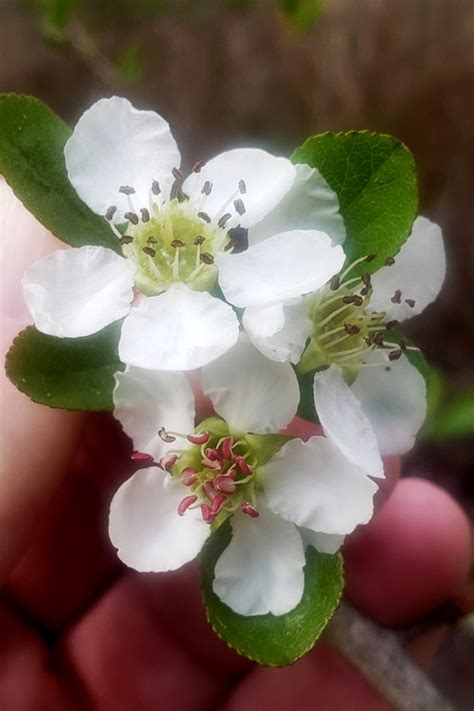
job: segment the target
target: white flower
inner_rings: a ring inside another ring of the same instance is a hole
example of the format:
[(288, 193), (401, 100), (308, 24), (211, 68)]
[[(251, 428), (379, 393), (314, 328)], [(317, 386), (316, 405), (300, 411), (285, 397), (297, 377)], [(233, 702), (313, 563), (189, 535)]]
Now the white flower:
[(216, 563), (213, 590), (226, 604), (241, 615), (284, 614), (300, 603), (304, 588), (305, 545), (312, 545), (322, 552), (336, 553), (346, 534), (370, 519), (373, 509), (373, 496), (378, 487), (367, 474), (384, 475), (372, 465), (377, 458), (375, 441), (356, 442), (357, 467), (337, 445), (328, 429), (328, 437), (315, 436), (305, 443), (298, 439), (288, 440), (272, 457), (262, 455), (270, 434), (286, 426), (295, 415), (299, 398), (298, 384), (290, 363), (269, 362), (242, 335), (236, 347), (202, 370), (202, 384), (205, 394), (209, 396), (219, 417), (209, 419), (194, 430), (194, 406), (192, 392), (184, 374), (161, 374), (130, 367), (116, 378), (115, 413), (137, 449), (147, 452), (160, 464), (139, 470), (116, 492), (110, 508), (109, 533), (122, 561), (140, 571), (163, 571), (176, 569), (197, 555), (213, 529), (231, 515), (232, 539)]
[[(153, 111), (137, 111), (127, 100), (115, 97), (98, 101), (82, 116), (64, 150), (68, 177), (80, 197), (93, 211), (106, 218), (120, 243), (124, 257), (100, 246), (86, 246), (54, 253), (33, 265), (23, 278), (24, 296), (37, 328), (48, 335), (75, 338), (92, 334), (124, 316), (118, 356), (127, 364), (158, 370), (193, 370), (220, 356), (236, 343), (239, 323), (232, 307), (208, 293), (216, 286), (218, 260), (236, 245), (229, 231), (236, 227), (250, 229), (278, 216), (277, 207), (301, 179), (301, 170), (288, 160), (255, 148), (231, 149), (204, 163), (196, 164), (186, 180), (179, 169), (180, 154), (167, 122)], [(226, 254), (226, 270), (252, 288), (262, 269), (268, 279), (283, 280), (291, 292), (304, 293), (295, 286), (300, 279), (307, 290), (318, 288), (329, 270), (319, 269), (320, 257), (330, 260), (330, 250), (316, 227), (329, 228), (337, 221), (335, 197), (315, 171), (305, 172), (304, 185), (320, 208), (321, 220), (293, 225), (304, 228), (304, 247), (300, 231), (274, 236), (263, 244), (252, 269), (243, 271), (244, 262), (233, 255)], [(143, 296), (133, 307), (134, 288)], [(279, 264), (288, 260), (288, 272), (283, 275)], [(280, 257), (273, 251), (285, 243)]]

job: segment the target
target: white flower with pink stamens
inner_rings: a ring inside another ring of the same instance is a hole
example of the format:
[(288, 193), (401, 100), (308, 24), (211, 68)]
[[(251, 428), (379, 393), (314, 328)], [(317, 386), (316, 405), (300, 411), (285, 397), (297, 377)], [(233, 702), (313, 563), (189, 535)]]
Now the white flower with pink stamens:
[[(90, 335), (124, 317), (118, 353), (124, 363), (148, 369), (185, 371), (195, 369), (219, 357), (237, 342), (239, 322), (231, 306), (210, 294), (217, 284), (219, 258), (235, 249), (233, 228), (253, 229), (261, 225), (263, 240), (251, 264), (228, 253), (225, 267), (240, 282), (261, 290), (272, 282), (271, 298), (278, 301), (290, 294), (298, 297), (323, 285), (342, 266), (343, 254), (339, 244), (344, 237), (337, 199), (317, 171), (292, 164), (289, 160), (252, 147), (223, 152), (205, 164), (199, 161), (186, 179), (180, 169), (180, 154), (167, 122), (153, 111), (138, 111), (125, 99), (114, 97), (98, 101), (82, 115), (64, 149), (68, 177), (82, 200), (95, 212), (107, 219), (120, 244), (122, 255), (101, 246), (88, 246), (55, 252), (32, 266), (23, 277), (24, 296), (37, 328), (47, 335), (73, 338)], [(306, 220), (291, 221), (291, 231), (277, 210), (281, 202), (287, 216), (296, 204), (299, 193), (302, 207), (311, 205)], [(142, 296), (131, 306), (137, 292)]]
[[(336, 440), (328, 427), (327, 437), (315, 436), (306, 441), (287, 438), (270, 445), (272, 435), (288, 425), (296, 413), (299, 397), (298, 385), (291, 364), (268, 361), (242, 335), (235, 348), (202, 370), (202, 388), (211, 399), (218, 417), (209, 418), (195, 428), (194, 398), (185, 374), (151, 372), (131, 367), (116, 376), (115, 414), (139, 451), (148, 453), (148, 463), (120, 486), (111, 503), (109, 525), (110, 537), (124, 563), (140, 571), (164, 571), (177, 569), (197, 555), (212, 531), (230, 517), (233, 538), (216, 563), (213, 590), (228, 606), (241, 615), (284, 614), (299, 604), (304, 588), (305, 545), (312, 545), (322, 552), (335, 553), (346, 535), (371, 518), (376, 485), (368, 476), (383, 477), (383, 468), (374, 438)], [(344, 413), (355, 422), (361, 414), (356, 404), (354, 410)]]

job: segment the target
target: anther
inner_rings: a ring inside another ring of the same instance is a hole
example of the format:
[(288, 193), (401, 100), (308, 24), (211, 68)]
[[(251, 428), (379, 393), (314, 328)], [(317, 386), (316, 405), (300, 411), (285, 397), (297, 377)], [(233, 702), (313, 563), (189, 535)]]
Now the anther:
[(208, 500), (212, 502), (219, 495), (211, 481), (207, 481), (209, 482), (205, 482), (203, 486), (203, 490)]
[(211, 504), (210, 510), (211, 514), (211, 515), (216, 516), (224, 503), (226, 499), (226, 498), (223, 494), (218, 494), (214, 499)]
[(145, 223), (150, 221), (150, 214), (148, 209), (146, 208), (141, 208), (140, 210), (142, 221), (143, 222)]
[(239, 179), (238, 187), (241, 194), (245, 194), (247, 191), (247, 189), (245, 181), (242, 178), (240, 181)]
[(227, 252), (233, 249), (236, 245), (236, 244), (235, 240), (229, 240), (229, 242), (225, 245), (224, 250), (226, 252)]
[(197, 479), (197, 470), (192, 467), (186, 467), (182, 472), (182, 481), (185, 486), (191, 486)]
[(212, 188), (213, 186), (211, 182), (207, 180), (203, 185), (201, 192), (203, 194), (207, 196), (208, 196), (211, 194)]
[(372, 262), (376, 257), (377, 256), (376, 253), (371, 253), (365, 258), (365, 262)]
[(339, 275), (335, 274), (331, 279), (329, 285), (331, 290), (336, 291), (339, 289), (340, 285), (340, 279)]
[(117, 210), (117, 207), (113, 205), (112, 204), (107, 210), (105, 214), (106, 219), (110, 221), (112, 220)]
[(124, 235), (119, 239), (119, 243), (122, 245), (126, 245), (129, 244), (133, 242), (133, 237), (128, 235)]
[(344, 329), (348, 334), (352, 336), (357, 334), (360, 333), (360, 328), (354, 324), (346, 323), (344, 323)]
[(401, 356), (402, 354), (402, 350), (400, 349), (392, 351), (388, 354), (388, 356), (390, 361), (394, 361), (398, 360)]
[(152, 247), (148, 246), (146, 247), (144, 247), (142, 251), (151, 257), (155, 257), (156, 256), (156, 252)]
[(207, 265), (211, 265), (214, 264), (214, 256), (208, 252), (204, 252), (200, 254), (200, 261)]
[(197, 246), (201, 245), (204, 243), (205, 239), (202, 235), (197, 235), (194, 240), (193, 244)]
[(138, 451), (134, 451), (130, 457), (131, 460), (136, 462), (140, 462), (141, 463), (146, 464), (150, 463), (154, 461), (154, 458), (150, 454)]
[(237, 456), (236, 458), (235, 456), (235, 462), (239, 468), (246, 476), (250, 476), (253, 472), (252, 468), (250, 467), (245, 458), (241, 456)]
[(209, 439), (209, 433), (205, 431), (200, 433), (192, 434), (187, 435), (187, 439), (190, 443), (200, 445), (206, 444)]
[(390, 256), (385, 260), (384, 265), (388, 267), (392, 266), (395, 264), (395, 260), (394, 258)]
[(210, 223), (211, 221), (211, 220), (210, 216), (206, 213), (201, 211), (197, 213), (197, 216), (201, 219), (207, 223)]
[(199, 160), (195, 162), (192, 167), (192, 172), (197, 173), (199, 173), (201, 170), (205, 165), (205, 161), (203, 160)]
[(373, 345), (380, 346), (384, 343), (383, 342), (384, 335), (382, 331), (378, 331), (374, 333), (373, 333), (370, 340)]
[(358, 295), (349, 295), (342, 298), (343, 303), (348, 304), (354, 304), (358, 306), (362, 305), (363, 301), (362, 297)]
[(414, 307), (416, 303), (415, 300), (411, 299), (405, 299), (405, 303), (411, 308), (415, 308)]
[(151, 190), (154, 195), (156, 195), (160, 194), (161, 191), (160, 186), (158, 181), (154, 180), (152, 182)]
[(233, 455), (232, 452), (232, 448), (234, 444), (234, 440), (232, 437), (228, 437), (223, 440), (223, 441), (221, 445), (221, 452), (225, 459), (230, 460), (231, 460)]
[(118, 192), (128, 196), (132, 195), (136, 193), (136, 191), (133, 187), (125, 185), (120, 187)]
[(209, 460), (214, 461), (221, 461), (222, 457), (219, 451), (215, 448), (207, 448), (205, 451), (205, 455)]
[(131, 212), (128, 212), (124, 214), (124, 217), (130, 222), (135, 225), (137, 225), (139, 223), (139, 219), (137, 215), (135, 213)]
[(150, 244), (156, 244), (157, 242), (157, 241), (153, 236), (149, 236), (147, 239), (147, 243)]
[(390, 330), (394, 328), (397, 328), (400, 324), (400, 322), (399, 321), (394, 319), (386, 323), (385, 325), (388, 330)]
[(180, 248), (185, 246), (185, 244), (182, 240), (176, 239), (170, 243), (173, 248)]
[(361, 279), (363, 283), (366, 287), (370, 287), (371, 285), (371, 278), (369, 273), (367, 272), (361, 276)]
[(235, 492), (237, 487), (235, 482), (230, 476), (223, 475), (216, 478), (214, 482), (214, 486), (216, 490), (224, 494), (231, 494)]
[(218, 226), (220, 229), (224, 229), (228, 221), (232, 216), (231, 213), (226, 213), (220, 217), (218, 221)]
[(244, 204), (242, 200), (240, 198), (235, 200), (234, 201), (234, 206), (237, 213), (241, 216), (246, 212), (246, 209)]
[(395, 304), (400, 304), (401, 302), (401, 290), (397, 289), (391, 299), (391, 302)]
[(190, 495), (185, 497), (184, 497), (178, 506), (177, 511), (180, 516), (183, 516), (188, 508), (193, 504), (196, 502), (198, 497), (195, 495)]
[(252, 505), (247, 502), (240, 504), (240, 508), (243, 513), (253, 518), (257, 518), (260, 514), (259, 513)]
[(176, 441), (176, 437), (172, 435), (163, 427), (158, 430), (158, 435), (163, 442), (170, 443)]
[(214, 517), (211, 513), (210, 507), (206, 504), (202, 504), (200, 508), (201, 508), (201, 513), (203, 520), (207, 523), (211, 523)]
[(182, 182), (184, 180), (184, 176), (182, 172), (178, 168), (174, 167), (171, 172), (176, 181)]
[(160, 459), (158, 465), (159, 463), (160, 469), (161, 468), (169, 472), (176, 462), (178, 458), (179, 457), (175, 454), (169, 454), (164, 456)]

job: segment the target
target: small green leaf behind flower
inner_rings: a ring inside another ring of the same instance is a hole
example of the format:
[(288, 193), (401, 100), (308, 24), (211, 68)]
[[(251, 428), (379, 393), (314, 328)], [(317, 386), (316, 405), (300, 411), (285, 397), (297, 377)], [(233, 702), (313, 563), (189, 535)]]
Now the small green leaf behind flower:
[(246, 617), (235, 613), (216, 596), (212, 589), (215, 565), (218, 559), (231, 540), (231, 529), (229, 520), (214, 533), (201, 554), (202, 568), (202, 584), (203, 598), (207, 611), (208, 620), (215, 631), (226, 643), (240, 654), (264, 665), (275, 666), (284, 666), (297, 660), (311, 649), (334, 613), (339, 603), (343, 586), (342, 558), (340, 554), (330, 555), (320, 553), (310, 546), (306, 549), (305, 588), (302, 600), (291, 612), (280, 616), (270, 614)]
[(46, 335), (30, 325), (15, 338), (6, 357), (6, 371), (9, 378), (20, 391), (26, 394), (35, 402), (58, 408), (73, 410), (100, 411), (113, 409), (114, 374), (124, 368), (117, 355), (121, 322), (116, 322), (95, 335), (79, 338), (58, 338)]
[(347, 236), (344, 246), (348, 264), (369, 254), (377, 254), (372, 261), (361, 265), (359, 271), (376, 271), (383, 265), (386, 258), (393, 256), (398, 252), (410, 233), (417, 211), (417, 184), (415, 164), (412, 154), (401, 142), (390, 136), (365, 131), (359, 132), (352, 131), (345, 133), (326, 133), (312, 137), (293, 152), (292, 159), (295, 163), (304, 163), (318, 169), (339, 199), (341, 212), (346, 224)]
[(31, 97), (6, 94), (0, 96), (0, 171), (16, 195), (30, 212), (59, 239), (75, 247), (90, 244), (103, 246), (120, 253), (120, 247), (117, 239), (104, 219), (94, 214), (79, 198), (67, 177), (64, 155), (64, 145), (72, 133), (66, 124), (39, 100)]

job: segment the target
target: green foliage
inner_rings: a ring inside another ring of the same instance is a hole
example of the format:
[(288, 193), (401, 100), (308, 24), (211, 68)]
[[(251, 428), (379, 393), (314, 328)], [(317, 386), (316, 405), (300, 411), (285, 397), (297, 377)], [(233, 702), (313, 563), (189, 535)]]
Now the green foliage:
[(203, 590), (203, 599), (207, 609), (208, 620), (217, 634), (239, 653), (262, 664), (273, 666), (284, 666), (295, 661), (311, 649), (335, 611), (339, 603), (343, 585), (342, 559), (339, 554), (331, 555), (321, 554), (309, 545), (306, 552), (305, 587), (303, 598), (296, 608), (287, 614), (280, 616), (275, 616), (271, 614), (247, 617), (235, 613), (216, 596), (212, 589), (215, 564), (223, 551), (231, 540), (231, 528), (228, 520), (214, 533), (201, 554), (203, 570), (202, 582)]
[(300, 398), (297, 415), (311, 422), (319, 423), (315, 408), (313, 386), (314, 382), (315, 368), (302, 375), (297, 373), (297, 375), (300, 391)]
[(322, 0), (279, 0), (280, 6), (292, 25), (298, 30), (304, 30), (314, 25), (320, 17), (323, 10), (323, 4)]
[(116, 60), (116, 67), (124, 79), (131, 84), (137, 83), (142, 79), (143, 73), (143, 63), (140, 48), (136, 41), (130, 43), (121, 51)]
[(390, 136), (368, 132), (352, 132), (343, 133), (326, 133), (309, 138), (303, 145), (295, 150), (292, 156), (294, 162), (305, 163), (318, 169), (339, 198), (340, 211), (346, 223), (347, 236), (344, 246), (348, 263), (371, 253), (378, 255), (369, 263), (364, 263), (359, 271), (375, 271), (382, 266), (386, 258), (397, 253), (410, 233), (417, 209), (417, 184), (414, 160), (411, 154), (403, 144)]
[(20, 333), (14, 341), (6, 357), (6, 371), (9, 378), (18, 389), (29, 396), (33, 401), (56, 408), (96, 411), (113, 409), (112, 393), (114, 386), (114, 373), (124, 368), (117, 355), (118, 340), (120, 336), (121, 322), (116, 322), (94, 335), (81, 338), (57, 338), (43, 334), (33, 327), (28, 327)]
[[(105, 220), (95, 214), (80, 200), (67, 177), (64, 156), (64, 146), (71, 133), (65, 123), (41, 102), (31, 97), (8, 94), (0, 96), (0, 172), (27, 209), (37, 217), (39, 221), (61, 240), (76, 247), (88, 244), (101, 245), (120, 252), (119, 244)], [(13, 241), (16, 235), (9, 235)]]
[(456, 396), (446, 403), (435, 412), (428, 422), (426, 427), (423, 431), (424, 438), (439, 440), (452, 439), (474, 436), (474, 392), (470, 391)]

